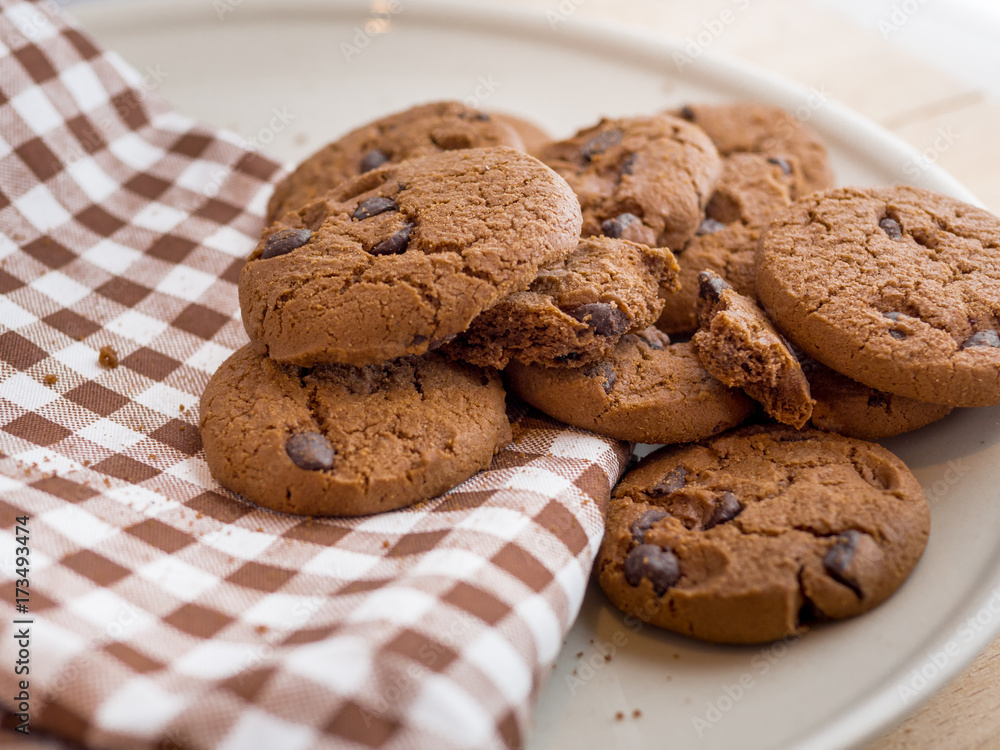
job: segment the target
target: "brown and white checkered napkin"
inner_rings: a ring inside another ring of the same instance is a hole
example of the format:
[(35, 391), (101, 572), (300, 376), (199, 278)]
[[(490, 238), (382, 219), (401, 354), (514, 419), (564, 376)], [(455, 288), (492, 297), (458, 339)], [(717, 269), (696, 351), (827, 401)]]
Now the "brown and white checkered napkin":
[[(219, 487), (207, 473), (196, 426), (198, 397), (217, 364), (245, 342), (234, 285), (244, 257), (256, 242), (267, 197), (280, 165), (241, 146), (238, 138), (202, 127), (145, 92), (136, 72), (50, 11), (55, 4), (0, 0), (0, 581), (0, 701), (8, 726), (18, 724), (20, 680), (27, 680), (29, 726), (95, 747), (267, 748), (376, 747), (385, 748), (518, 747), (529, 729), (532, 702), (577, 612), (603, 527), (602, 508), (628, 457), (628, 447), (531, 416), (522, 418), (515, 442), (484, 471), (448, 494), (417, 508), (354, 520), (304, 519), (256, 509)], [(121, 364), (111, 370), (98, 363), (103, 346), (115, 349)], [(15, 673), (22, 647), (28, 651), (28, 673)], [(17, 636), (26, 626), (30, 635), (24, 648)]]

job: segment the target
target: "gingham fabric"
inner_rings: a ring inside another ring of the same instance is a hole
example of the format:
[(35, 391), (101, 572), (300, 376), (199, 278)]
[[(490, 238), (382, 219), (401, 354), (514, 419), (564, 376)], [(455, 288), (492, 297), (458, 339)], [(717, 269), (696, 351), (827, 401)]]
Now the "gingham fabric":
[[(256, 242), (271, 182), (282, 172), (276, 163), (241, 146), (239, 139), (198, 125), (150, 95), (137, 73), (54, 14), (55, 4), (0, 0), (0, 575), (0, 698), (8, 740), (17, 737), (20, 680), (27, 680), (29, 728), (92, 747), (226, 748), (380, 748), (519, 747), (530, 729), (531, 705), (578, 610), (603, 528), (602, 508), (628, 457), (628, 447), (527, 414), (491, 467), (439, 499), (402, 511), (353, 520), (307, 519), (258, 510), (216, 485), (206, 470), (196, 425), (198, 397), (217, 364), (245, 342), (235, 284), (242, 260)], [(100, 365), (100, 350), (107, 345), (117, 352), (117, 368)], [(26, 648), (29, 673), (15, 673)]]

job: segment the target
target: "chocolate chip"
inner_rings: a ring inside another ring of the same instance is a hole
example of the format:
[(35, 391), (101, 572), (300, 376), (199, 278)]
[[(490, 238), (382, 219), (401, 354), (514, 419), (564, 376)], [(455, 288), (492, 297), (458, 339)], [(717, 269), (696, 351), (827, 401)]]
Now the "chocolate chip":
[(792, 168), (788, 161), (779, 157), (768, 157), (766, 162), (779, 166), (784, 175), (788, 175), (792, 173)]
[(293, 435), (286, 441), (286, 451), (289, 457), (295, 465), (304, 470), (327, 470), (332, 468), (335, 456), (335, 451), (325, 435), (313, 432), (305, 432)]
[(652, 509), (645, 512), (640, 518), (633, 522), (631, 529), (631, 533), (633, 537), (638, 544), (643, 544), (646, 532), (657, 522), (669, 516), (669, 513), (661, 509)]
[(682, 467), (678, 467), (669, 473), (649, 489), (646, 494), (652, 497), (661, 497), (669, 495), (679, 490), (685, 486), (687, 471)]
[(679, 563), (676, 557), (670, 549), (654, 545), (641, 544), (633, 548), (626, 556), (624, 566), (624, 572), (626, 580), (631, 586), (638, 586), (643, 577), (651, 581), (656, 595), (661, 596), (680, 579)]
[(399, 254), (404, 253), (407, 247), (414, 224), (408, 223), (388, 238), (374, 246), (370, 251), (373, 255), (384, 255)]
[(897, 240), (901, 239), (903, 235), (901, 226), (898, 221), (889, 217), (884, 217), (879, 222), (880, 227), (890, 239)]
[(307, 229), (283, 229), (273, 233), (266, 241), (260, 259), (268, 259), (286, 254), (308, 243), (312, 235), (311, 231)]
[(713, 302), (717, 302), (724, 291), (733, 287), (717, 274), (710, 271), (704, 271), (699, 273), (698, 279), (699, 283), (699, 296), (703, 299)]
[(743, 508), (734, 493), (726, 491), (719, 498), (712, 515), (704, 525), (704, 529), (709, 529), (719, 524), (728, 522), (737, 517), (742, 512)]
[(352, 214), (352, 218), (356, 220), (363, 220), (382, 213), (398, 209), (396, 202), (392, 199), (380, 196), (375, 196), (364, 201), (358, 206)]
[(626, 332), (630, 326), (630, 321), (627, 315), (620, 310), (614, 303), (588, 303), (564, 311), (570, 316), (592, 328), (596, 334), (603, 336), (613, 336), (620, 335)]
[(972, 347), (989, 347), (1000, 348), (1000, 335), (996, 330), (986, 329), (975, 333), (971, 336), (963, 343), (962, 348), (965, 349)]
[[(901, 313), (895, 312), (890, 312), (886, 313), (882, 316), (894, 322), (898, 322), (901, 317), (905, 317)], [(893, 328), (888, 331), (892, 337), (898, 339), (902, 339), (906, 337), (906, 333), (902, 331)]]
[(854, 557), (857, 545), (861, 537), (861, 532), (851, 529), (840, 534), (823, 559), (823, 565), (829, 575), (836, 580), (851, 589), (860, 599), (864, 596), (858, 583), (849, 575), (848, 570)]
[(685, 105), (681, 107), (679, 112), (679, 116), (683, 119), (693, 122), (696, 118), (695, 112), (689, 105)]
[(713, 234), (725, 228), (726, 225), (719, 221), (711, 218), (705, 218), (700, 224), (695, 233), (698, 236), (709, 234)]
[(384, 164), (389, 161), (388, 155), (379, 149), (375, 148), (365, 153), (360, 162), (360, 169), (363, 174)]
[(653, 350), (658, 351), (663, 351), (664, 347), (659, 343), (640, 332), (635, 334), (636, 338), (645, 343)]
[(581, 148), (581, 155), (585, 161), (589, 161), (595, 156), (604, 152), (612, 146), (620, 142), (622, 137), (622, 132), (617, 129), (609, 129), (601, 132), (586, 141)]
[(632, 152), (623, 163), (621, 170), (623, 175), (632, 175), (637, 158), (637, 154)]
[(604, 220), (601, 224), (601, 231), (605, 236), (613, 238), (620, 238), (625, 228), (636, 221), (640, 221), (639, 217), (631, 213), (625, 212), (613, 218)]
[(611, 364), (605, 360), (589, 365), (581, 371), (586, 377), (591, 378), (598, 377), (602, 379), (602, 386), (607, 395), (611, 392), (617, 380), (617, 376)]
[(889, 409), (889, 394), (879, 391), (874, 391), (869, 397), (867, 401), (868, 408), (881, 408), (887, 410)]
[(490, 121), (490, 115), (484, 112), (477, 112), (473, 119), (486, 122)]

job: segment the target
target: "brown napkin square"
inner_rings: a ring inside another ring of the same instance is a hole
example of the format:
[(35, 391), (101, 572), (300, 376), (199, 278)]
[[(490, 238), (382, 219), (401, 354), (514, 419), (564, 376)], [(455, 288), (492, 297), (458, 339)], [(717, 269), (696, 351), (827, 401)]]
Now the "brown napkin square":
[[(519, 747), (529, 730), (532, 703), (577, 613), (603, 529), (603, 506), (628, 457), (628, 446), (528, 415), (519, 420), (515, 442), (488, 469), (438, 499), (398, 512), (350, 520), (293, 518), (256, 508), (217, 486), (206, 470), (197, 429), (197, 399), (217, 364), (245, 342), (235, 285), (244, 258), (256, 243), (277, 163), (242, 146), (239, 138), (194, 123), (145, 90), (137, 73), (56, 14), (53, 4), (0, 0), (0, 580), (0, 701), (8, 728), (20, 725), (95, 747), (271, 748), (374, 747), (386, 748)], [(27, 651), (27, 673), (14, 673), (22, 648)]]

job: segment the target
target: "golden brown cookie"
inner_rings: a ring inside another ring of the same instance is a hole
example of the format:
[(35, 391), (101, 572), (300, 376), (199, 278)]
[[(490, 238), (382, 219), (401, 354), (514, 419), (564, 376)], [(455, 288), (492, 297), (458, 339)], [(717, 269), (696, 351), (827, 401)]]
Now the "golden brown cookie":
[(676, 111), (676, 115), (696, 124), (705, 131), (723, 157), (738, 153), (761, 154), (771, 159), (791, 177), (794, 199), (812, 192), (833, 187), (834, 178), (826, 148), (815, 131), (792, 113), (775, 106), (749, 102), (739, 102), (731, 104), (689, 104)]
[(920, 484), (900, 460), (880, 446), (827, 433), (775, 425), (746, 427), (696, 444), (664, 448), (644, 459), (616, 488), (597, 565), (600, 584), (614, 604), (628, 614), (655, 625), (704, 640), (728, 643), (760, 643), (802, 633), (813, 619), (840, 619), (866, 612), (887, 599), (906, 579), (924, 551), (930, 528), (930, 513)]
[(679, 443), (702, 439), (741, 424), (754, 412), (755, 404), (741, 392), (726, 387), (703, 368), (690, 342), (674, 344), (654, 327), (639, 334), (625, 334), (607, 357), (580, 368), (555, 368), (511, 362), (504, 374), (510, 390), (530, 404), (561, 421), (614, 438), (645, 443)]
[(422, 354), (467, 328), (474, 317), (511, 293), (528, 287), (540, 266), (567, 257), (577, 247), (581, 220), (578, 202), (563, 179), (536, 159), (511, 148), (451, 151), (380, 167), (346, 183), (268, 227), (241, 272), (239, 289), (244, 325), (257, 350), (278, 361), (303, 365), (319, 363), (373, 364), (408, 354)]
[(739, 294), (717, 274), (706, 270), (699, 275), (699, 330), (692, 339), (701, 362), (710, 373), (726, 385), (741, 389), (764, 406), (765, 412), (778, 421), (799, 428), (803, 427), (812, 415), (814, 403), (810, 393), (810, 386), (794, 353), (761, 309), (749, 298)]
[(774, 214), (792, 202), (791, 176), (762, 154), (735, 153), (723, 158), (720, 180), (706, 208), (705, 217), (691, 239), (675, 253), (680, 269), (680, 292), (662, 289), (664, 308), (656, 325), (670, 335), (691, 334), (697, 327), (696, 305), (699, 285), (697, 279), (699, 272), (710, 270), (720, 275), (741, 294), (755, 299), (755, 280), (754, 257), (759, 238)]
[(526, 364), (538, 363), (548, 366), (579, 366), (606, 356), (624, 333), (645, 329), (655, 321), (661, 308), (658, 290), (676, 278), (677, 264), (669, 250), (605, 237), (584, 238), (570, 257), (543, 267), (528, 290), (513, 293), (474, 319), (469, 329), (441, 349), (446, 355), (478, 365), (504, 368), (512, 358)]
[(357, 128), (308, 157), (289, 175), (278, 184), (269, 202), (266, 221), (269, 223), (317, 198), (343, 182), (387, 163), (396, 163), (405, 159), (458, 149), (499, 146), (509, 146), (524, 151), (524, 143), (511, 124), (496, 120), (488, 114), (455, 101), (441, 101), (422, 105), (389, 115)]
[(801, 367), (810, 385), (810, 390), (814, 403), (810, 424), (818, 429), (864, 440), (879, 440), (912, 431), (941, 419), (951, 413), (954, 407), (923, 402), (871, 388), (840, 374), (804, 355), (799, 354)]
[(921, 401), (956, 406), (985, 406), (1000, 402), (1000, 219), (984, 210), (921, 188), (901, 187), (845, 188), (805, 196), (777, 216), (762, 237), (757, 256), (757, 288), (759, 300), (784, 334), (810, 357), (867, 386)]
[(565, 177), (579, 198), (584, 214), (584, 236), (604, 235), (672, 249), (680, 248), (694, 233), (702, 219), (705, 206), (716, 185), (721, 167), (718, 153), (704, 132), (684, 120), (666, 115), (602, 120), (596, 125), (582, 130), (567, 140), (551, 143), (541, 151), (540, 158)]
[(354, 516), (391, 510), (439, 495), (490, 464), (493, 455), (511, 440), (503, 387), (495, 373), (448, 361), (435, 354), (366, 367), (324, 366), (308, 369), (280, 365), (245, 347), (233, 354), (212, 377), (201, 398), (200, 427), (207, 462), (213, 477), (227, 488), (266, 508), (295, 514)]

